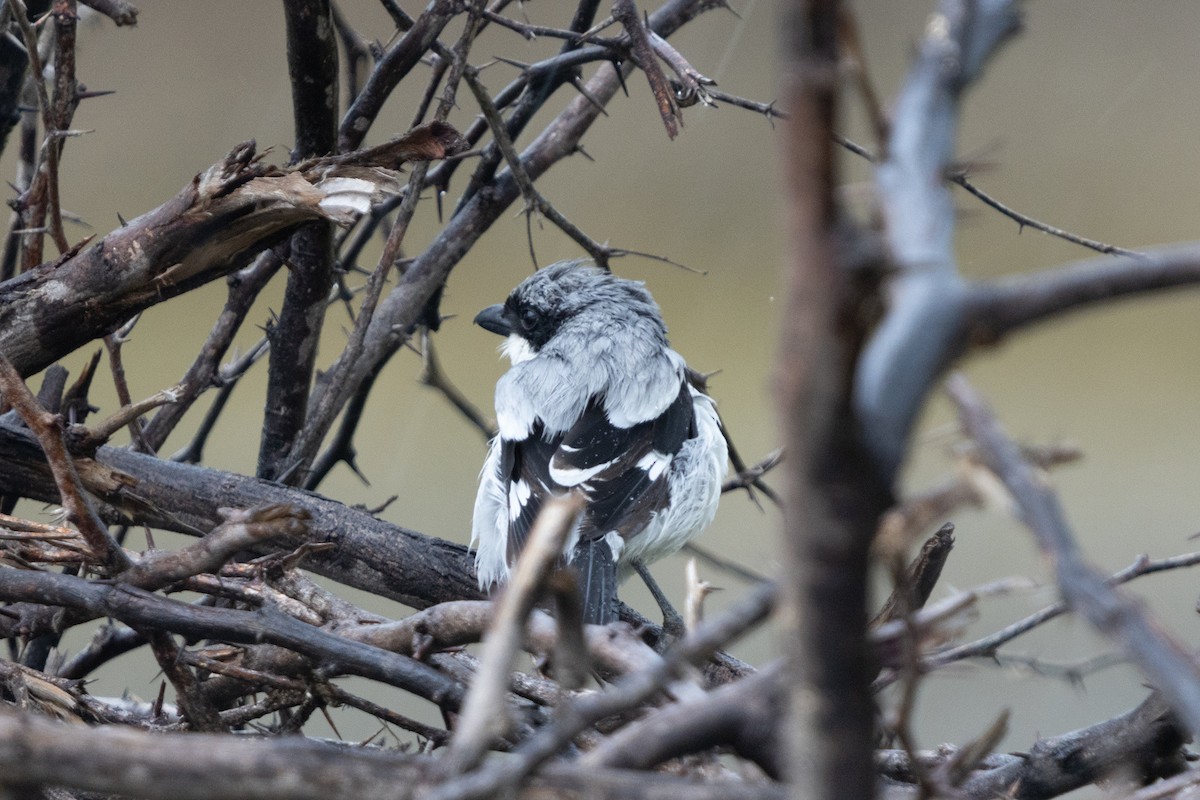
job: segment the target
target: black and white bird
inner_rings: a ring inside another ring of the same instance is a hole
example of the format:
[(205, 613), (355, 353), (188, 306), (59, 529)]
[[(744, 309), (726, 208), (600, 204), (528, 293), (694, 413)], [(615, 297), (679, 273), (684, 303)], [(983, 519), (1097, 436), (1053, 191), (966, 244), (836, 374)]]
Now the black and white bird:
[(476, 570), (481, 589), (505, 582), (546, 497), (575, 489), (583, 491), (588, 504), (563, 554), (579, 571), (586, 622), (606, 623), (617, 619), (616, 586), (636, 561), (646, 563), (676, 551), (713, 521), (727, 464), (727, 449), (713, 400), (690, 383), (684, 359), (670, 348), (660, 310), (642, 283), (619, 278), (584, 261), (565, 261), (541, 269), (515, 288), (504, 304), (487, 307), (474, 319), (482, 328), (507, 337), (501, 348), (513, 365), (497, 382), (495, 400), (498, 429), (483, 467), (473, 517), (472, 544), (476, 549)]

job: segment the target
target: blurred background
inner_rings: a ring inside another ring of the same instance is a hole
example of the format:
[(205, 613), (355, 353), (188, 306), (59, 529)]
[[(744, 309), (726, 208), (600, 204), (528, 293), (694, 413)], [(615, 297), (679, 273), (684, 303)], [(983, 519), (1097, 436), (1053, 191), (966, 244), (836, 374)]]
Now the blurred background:
[[(1025, 5), (1026, 30), (1003, 50), (965, 102), (959, 153), (979, 187), (1026, 214), (1080, 234), (1129, 248), (1200, 237), (1200, 150), (1197, 146), (1200, 5), (1183, 0), (1135, 4), (1059, 0)], [(619, 274), (645, 281), (663, 307), (674, 345), (697, 369), (718, 372), (710, 385), (737, 446), (751, 463), (778, 444), (770, 385), (785, 251), (778, 133), (764, 116), (731, 107), (685, 109), (682, 135), (669, 142), (642, 74), (636, 74), (583, 141), (588, 154), (556, 166), (538, 185), (545, 196), (596, 240), (665, 256), (703, 274), (634, 256), (613, 263)], [(1180, 291), (1071, 316), (968, 359), (966, 369), (1015, 438), (1077, 444), (1087, 457), (1053, 476), (1082, 546), (1098, 566), (1115, 571), (1143, 552), (1157, 558), (1200, 548), (1189, 536), (1200, 530), (1200, 353), (1200, 303), (1194, 291)], [(166, 201), (195, 174), (250, 137), (285, 163), (293, 128), (280, 3), (222, 1), (195, 3), (142, 0), (138, 27), (124, 30), (93, 17), (79, 31), (79, 77), (89, 88), (117, 94), (83, 102), (73, 127), (93, 131), (68, 143), (63, 168), (62, 205), (92, 226), (68, 231), (72, 239), (107, 230)], [(377, 386), (356, 442), (367, 486), (342, 466), (322, 486), (323, 494), (373, 507), (396, 495), (383, 517), (434, 536), (465, 543), (484, 441), (439, 395), (419, 385), (420, 357), (407, 352), (393, 359)], [(1012, 709), (1007, 749), (1114, 716), (1146, 694), (1136, 671), (1118, 665), (1071, 683), (1051, 673), (1111, 649), (1079, 620), (1065, 618), (1011, 644), (1006, 652), (1035, 659), (1035, 669), (976, 662), (930, 676), (920, 698), (916, 733), (921, 746), (963, 742), (984, 730), (1002, 708)], [(493, 336), (469, 324), (478, 309), (502, 299), (532, 269), (523, 216), (514, 207), (452, 272), (442, 309), (450, 318), (434, 339), (448, 376), (490, 416), (492, 385), (503, 370)], [(999, 511), (965, 511), (955, 516), (958, 543), (935, 596), (1010, 575), (1028, 575), (1044, 587), (984, 604), (967, 636), (985, 634), (1052, 601), (1056, 596), (1027, 531)], [(780, 2), (729, 0), (735, 12), (708, 12), (672, 40), (723, 91), (766, 102), (776, 98)], [(124, 352), (133, 396), (145, 396), (180, 379), (225, 299), (221, 283), (147, 311)], [(1089, 251), (1020, 227), (960, 191), (958, 254), (964, 274), (982, 281), (1089, 257)], [(886, 102), (896, 95), (932, 0), (854, 1), (872, 77)], [(702, 545), (759, 572), (775, 574), (778, 513), (729, 494)], [(205, 454), (210, 466), (254, 474), (265, 377), (264, 361), (239, 386)], [(929, 486), (952, 469), (953, 416), (943, 398), (931, 399), (902, 484), (907, 493)], [(1186, 646), (1197, 643), (1195, 571), (1141, 579), (1130, 587)], [(491, 26), (472, 51), (477, 65), (493, 55), (533, 62), (558, 47)], [(421, 74), (397, 91), (367, 141), (376, 144), (408, 128), (425, 81)], [(365, 37), (387, 43), (394, 28), (375, 0), (344, 0), (340, 5)], [(871, 218), (872, 188), (863, 162), (844, 156), (844, 199), (864, 220)], [(581, 254), (557, 229), (533, 223), (538, 265)], [(154, 696), (159, 679), (150, 671), (106, 676), (92, 691)], [(534, 23), (565, 27), (567, 4), (528, 2), (511, 8)], [(412, 253), (439, 230), (435, 202), (423, 202), (405, 244)], [(336, 305), (328, 319), (322, 362), (327, 365), (341, 348), (350, 322)], [(846, 92), (843, 129), (873, 148), (857, 99)], [(653, 568), (669, 593), (681, 599), (684, 560), (677, 556)], [(704, 568), (705, 577), (727, 589), (711, 601), (717, 609), (745, 589), (737, 578)], [(775, 654), (769, 635), (759, 635), (734, 650), (758, 664)], [(250, 318), (263, 325), (283, 294), (280, 280)], [(514, 67), (496, 63), (483, 76), (494, 91), (514, 77)], [(111, 382), (103, 368), (92, 401), (113, 411)], [(621, 596), (653, 616), (649, 597), (631, 581)], [(359, 715), (341, 734), (369, 736), (378, 724)], [(474, 116), (466, 94), (450, 122), (463, 129)], [(164, 451), (183, 447), (192, 429), (184, 425)], [(540, 117), (544, 124), (570, 97), (565, 92)], [(466, 177), (460, 172), (446, 202), (450, 209)], [(260, 333), (249, 324), (240, 341), (245, 350)], [(65, 362), (75, 375), (90, 348)], [(405, 609), (376, 604), (375, 611), (400, 616)], [(543, 127), (534, 121), (518, 147)], [(413, 15), (423, 4), (400, 2)], [(11, 152), (0, 167), (12, 175)]]

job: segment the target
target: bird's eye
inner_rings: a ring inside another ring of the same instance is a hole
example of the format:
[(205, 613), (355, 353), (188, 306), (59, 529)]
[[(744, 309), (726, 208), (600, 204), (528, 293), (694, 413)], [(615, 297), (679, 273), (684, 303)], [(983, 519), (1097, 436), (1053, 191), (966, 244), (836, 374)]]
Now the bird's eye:
[(530, 330), (536, 326), (540, 318), (538, 313), (534, 309), (526, 307), (520, 313), (520, 317), (522, 325), (526, 330)]

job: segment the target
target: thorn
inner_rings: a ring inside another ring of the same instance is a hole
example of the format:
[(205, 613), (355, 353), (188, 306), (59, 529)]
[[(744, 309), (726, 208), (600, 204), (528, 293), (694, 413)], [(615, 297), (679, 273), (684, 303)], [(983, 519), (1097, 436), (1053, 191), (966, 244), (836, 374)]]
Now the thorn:
[(613, 63), (619, 81), (623, 92), (626, 98), (630, 96), (628, 88), (626, 84), (624, 76), (621, 70), (622, 63), (619, 59), (615, 59), (610, 63)]
[(615, 24), (615, 18), (611, 15), (596, 24), (591, 28), (577, 35), (576, 41), (582, 42), (589, 37), (595, 36), (607, 28)]
[(591, 103), (599, 112), (605, 116), (610, 116), (605, 108), (595, 96), (587, 90), (579, 76), (573, 76), (571, 83), (577, 91)]
[(523, 72), (529, 72), (531, 65), (528, 63), (519, 61), (501, 56), (493, 56), (494, 61), (504, 63), (519, 69)]

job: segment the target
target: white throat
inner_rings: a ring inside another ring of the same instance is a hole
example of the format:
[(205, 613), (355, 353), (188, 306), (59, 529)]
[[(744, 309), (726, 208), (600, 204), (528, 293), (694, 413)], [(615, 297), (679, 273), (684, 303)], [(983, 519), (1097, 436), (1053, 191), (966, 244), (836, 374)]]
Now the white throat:
[(521, 363), (532, 359), (536, 354), (527, 340), (523, 337), (514, 333), (507, 337), (500, 347), (501, 353), (508, 358), (514, 366)]

